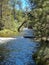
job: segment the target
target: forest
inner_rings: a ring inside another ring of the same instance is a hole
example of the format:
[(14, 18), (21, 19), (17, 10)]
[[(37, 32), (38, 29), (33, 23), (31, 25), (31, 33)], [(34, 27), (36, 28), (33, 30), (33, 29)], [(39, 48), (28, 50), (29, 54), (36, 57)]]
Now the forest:
[[(18, 29), (20, 24), (23, 23), (24, 21), (26, 21), (26, 24), (22, 25), (23, 26), (25, 27), (25, 26), (32, 26), (33, 29), (36, 31), (35, 34), (38, 39), (38, 37), (41, 38), (41, 37), (45, 37), (48, 38), (49, 35), (49, 1), (48, 0), (31, 0), (29, 1), (29, 0), (26, 0), (26, 2), (28, 3), (28, 6), (25, 7), (25, 9), (23, 9), (23, 7), (22, 7), (22, 1), (21, 0), (20, 1), (19, 0), (4, 0), (4, 1), (0, 0), (0, 36), (5, 36), (6, 37), (6, 36), (10, 36), (10, 33), (12, 33), (12, 35), (11, 36), (13, 36), (13, 32), (14, 34), (18, 34), (17, 28)], [(6, 33), (8, 33), (8, 35), (5, 36)], [(10, 31), (8, 32), (8, 31)], [(27, 5), (27, 4), (26, 4)], [(30, 6), (29, 6), (30, 5)], [(2, 34), (3, 33), (3, 34)]]
[(25, 0), (26, 3), (24, 5), (26, 7), (23, 7), (23, 3), (22, 0), (0, 0), (0, 37), (14, 37), (19, 35), (20, 31), (20, 29), (22, 30), (24, 29), (22, 28), (29, 27), (35, 31), (35, 38), (34, 39), (35, 41), (40, 43), (40, 49), (38, 49), (38, 50), (34, 55), (34, 57), (36, 61), (37, 65), (49, 65), (49, 47), (48, 49), (49, 45), (48, 42), (49, 44), (49, 0)]
[[(49, 27), (49, 25), (48, 27), (49, 23), (49, 1), (47, 0), (43, 0), (45, 1), (41, 0), (37, 1), (39, 0), (33, 0), (35, 1), (31, 0), (29, 2), (29, 0), (25, 2), (28, 2), (28, 5), (30, 5), (28, 8), (26, 5), (25, 10), (26, 11), (23, 11), (22, 4), (21, 0), (20, 1), (18, 0), (3, 0), (5, 1), (0, 0), (0, 34), (2, 37), (2, 33), (1, 35), (2, 31), (4, 33), (5, 31), (5, 33), (9, 31), (12, 32), (16, 31), (16, 29), (20, 26), (18, 25), (26, 20), (27, 24), (32, 26), (32, 27), (37, 33), (36, 32), (37, 36), (42, 37), (40, 36), (47, 37), (49, 36), (49, 29), (48, 31)], [(16, 7), (17, 5), (17, 9)], [(18, 10), (18, 8), (19, 8), (19, 9)], [(29, 11), (29, 9), (30, 9), (30, 10)], [(3, 35), (3, 36), (4, 36), (5, 35)]]

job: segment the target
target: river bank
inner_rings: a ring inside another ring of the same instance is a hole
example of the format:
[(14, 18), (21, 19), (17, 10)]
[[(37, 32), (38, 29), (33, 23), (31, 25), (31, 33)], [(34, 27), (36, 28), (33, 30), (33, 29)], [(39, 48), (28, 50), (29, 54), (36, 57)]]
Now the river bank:
[(0, 37), (0, 44), (8, 42), (15, 39), (17, 38), (7, 37), (8, 38), (4, 37)]
[(47, 42), (42, 41), (39, 48), (38, 47), (38, 51), (33, 55), (33, 57), (35, 60), (37, 65), (49, 65), (49, 42), (45, 41)]
[(19, 34), (19, 32), (18, 32), (16, 28), (16, 30), (4, 29), (0, 31), (0, 37), (12, 37), (20, 35)]

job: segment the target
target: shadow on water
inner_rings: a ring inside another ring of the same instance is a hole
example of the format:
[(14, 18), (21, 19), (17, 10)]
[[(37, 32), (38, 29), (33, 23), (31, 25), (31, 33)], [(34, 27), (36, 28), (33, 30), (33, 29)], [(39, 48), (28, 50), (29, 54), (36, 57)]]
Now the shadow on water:
[(33, 59), (32, 58), (32, 54), (36, 52), (36, 47), (37, 43), (33, 42), (32, 40), (27, 38), (27, 39), (22, 37), (18, 37), (16, 40), (10, 41), (8, 43), (0, 45), (0, 65), (36, 65)]

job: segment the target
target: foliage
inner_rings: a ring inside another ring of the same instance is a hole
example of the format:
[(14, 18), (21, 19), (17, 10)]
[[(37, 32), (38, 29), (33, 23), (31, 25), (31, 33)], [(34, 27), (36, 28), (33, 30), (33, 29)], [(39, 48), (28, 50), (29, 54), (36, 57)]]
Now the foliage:
[[(24, 8), (26, 8), (24, 12), (22, 9), (22, 1), (20, 0), (21, 1), (17, 0), (2, 0), (4, 1), (0, 0), (0, 7), (1, 5), (0, 10), (0, 30), (4, 29), (8, 29), (13, 30), (19, 27), (19, 25), (25, 21), (26, 19), (26, 24), (23, 26), (32, 26), (32, 27), (36, 32), (36, 36), (41, 37), (46, 37), (46, 39), (49, 35), (49, 29), (48, 31), (49, 27), (49, 0), (26, 0), (26, 3), (27, 1), (30, 7), (30, 9), (29, 11), (27, 7)], [(16, 6), (18, 6), (18, 10), (17, 10)], [(46, 32), (45, 33), (45, 31), (46, 31)]]
[[(17, 3), (18, 5), (17, 0), (12, 0), (14, 1), (10, 0), (0, 0), (0, 36), (4, 36), (2, 37), (6, 36), (5, 37), (9, 36), (13, 36), (17, 34), (18, 34), (17, 28), (18, 28), (20, 20), (21, 22), (22, 20), (22, 14), (19, 10), (18, 12), (15, 7), (16, 7), (16, 5)], [(13, 5), (10, 3), (11, 1), (13, 4)], [(12, 8), (13, 8), (13, 9), (12, 10)], [(12, 30), (12, 31), (11, 32), (11, 30)], [(15, 31), (15, 32), (14, 33), (14, 31)]]
[(29, 14), (30, 19), (32, 22), (31, 26), (32, 24), (36, 32), (36, 35), (39, 37), (46, 37), (46, 39), (49, 35), (48, 32), (49, 34), (49, 0), (29, 0), (31, 6), (31, 10)]
[(14, 37), (18, 35), (19, 35), (18, 31), (8, 30), (10, 29), (5, 29), (1, 31), (0, 32), (0, 37), (13, 37), (14, 35)]

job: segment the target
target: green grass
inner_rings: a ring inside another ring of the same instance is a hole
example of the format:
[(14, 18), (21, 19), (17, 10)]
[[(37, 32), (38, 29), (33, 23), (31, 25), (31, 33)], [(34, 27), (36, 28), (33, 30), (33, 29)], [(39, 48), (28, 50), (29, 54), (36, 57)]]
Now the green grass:
[(12, 31), (14, 30), (5, 29), (3, 30), (1, 30), (0, 33), (0, 37), (14, 37), (20, 34), (18, 32), (17, 30)]

